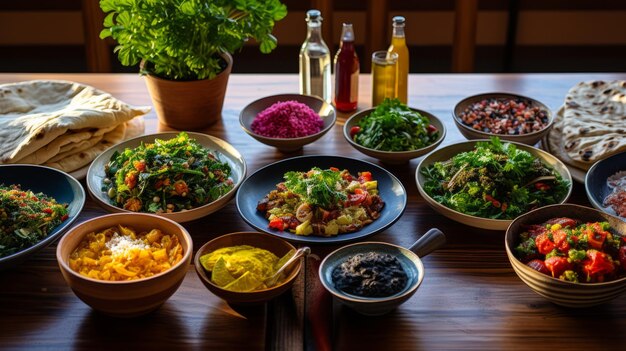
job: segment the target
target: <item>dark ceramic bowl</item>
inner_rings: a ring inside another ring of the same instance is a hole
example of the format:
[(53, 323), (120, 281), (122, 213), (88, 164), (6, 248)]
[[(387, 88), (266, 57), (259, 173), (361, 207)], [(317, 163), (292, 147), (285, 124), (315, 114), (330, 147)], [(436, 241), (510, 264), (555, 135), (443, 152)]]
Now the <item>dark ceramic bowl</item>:
[(606, 197), (614, 191), (607, 185), (607, 178), (621, 171), (626, 172), (626, 152), (622, 152), (597, 162), (590, 168), (585, 177), (585, 189), (588, 198), (593, 207), (612, 215), (617, 215), (615, 211), (610, 207), (605, 207), (603, 204)]
[[(393, 175), (382, 167), (360, 160), (337, 156), (302, 156), (279, 161), (259, 169), (243, 182), (236, 196), (237, 209), (242, 217), (249, 225), (262, 232), (277, 236), (289, 241), (310, 244), (331, 244), (343, 243), (366, 237), (385, 230), (397, 221), (404, 212), (407, 201), (407, 194), (401, 182)], [(268, 221), (261, 212), (257, 211), (257, 203), (279, 183), (284, 180), (283, 175), (289, 171), (309, 171), (313, 166), (325, 169), (332, 167), (349, 170), (355, 176), (357, 172), (370, 171), (374, 180), (378, 181), (379, 194), (385, 203), (379, 218), (357, 231), (330, 237), (295, 235), (288, 231), (278, 231), (268, 228)]]
[[(364, 242), (345, 246), (329, 254), (320, 264), (319, 275), (322, 284), (338, 301), (361, 314), (374, 316), (388, 313), (409, 299), (417, 290), (424, 278), (424, 267), (420, 259), (444, 244), (446, 240), (444, 235), (439, 229), (431, 229), (408, 249), (396, 245), (380, 242)], [(395, 256), (399, 261), (408, 278), (407, 284), (400, 292), (388, 297), (363, 297), (350, 294), (336, 288), (332, 278), (333, 270), (354, 254), (373, 252)]]
[[(535, 99), (512, 93), (481, 93), (483, 94), (474, 95), (466, 98), (457, 103), (453, 111), (453, 119), (457, 127), (463, 136), (470, 140), (475, 139), (488, 139), (492, 136), (497, 136), (501, 139), (531, 145), (535, 145), (541, 138), (547, 134), (552, 127), (554, 122), (554, 116), (549, 107)], [(531, 133), (516, 135), (498, 134), (476, 130), (465, 124), (460, 118), (460, 114), (464, 111), (471, 105), (482, 100), (491, 98), (500, 99), (523, 99), (531, 102), (531, 106), (539, 108), (547, 112), (548, 119), (548, 123), (543, 129)]]
[(505, 241), (506, 253), (515, 272), (525, 284), (538, 294), (556, 304), (568, 307), (580, 308), (598, 305), (609, 301), (621, 295), (626, 289), (626, 277), (611, 281), (599, 283), (578, 283), (560, 280), (534, 270), (515, 257), (512, 250), (519, 244), (519, 237), (528, 225), (539, 224), (556, 217), (568, 217), (586, 222), (607, 221), (611, 225), (611, 230), (614, 235), (626, 236), (626, 223), (616, 217), (594, 209), (582, 206), (570, 204), (562, 204), (543, 207), (527, 213), (515, 219), (508, 228), (505, 235)]
[[(292, 152), (301, 149), (303, 146), (313, 142), (325, 134), (334, 126), (336, 119), (336, 113), (334, 107), (319, 97), (307, 95), (295, 94), (280, 94), (266, 97), (256, 100), (249, 104), (241, 111), (239, 120), (241, 126), (245, 132), (260, 142), (274, 147), (283, 152)], [(258, 114), (276, 102), (295, 101), (306, 105), (318, 114), (324, 122), (322, 129), (317, 133), (303, 137), (293, 138), (273, 138), (260, 135), (253, 132), (251, 128), (252, 123)]]
[(343, 133), (345, 138), (351, 146), (364, 154), (378, 159), (389, 164), (399, 164), (408, 162), (412, 159), (417, 158), (435, 149), (444, 140), (446, 133), (445, 124), (440, 121), (437, 117), (430, 113), (422, 110), (411, 108), (411, 110), (415, 111), (428, 118), (431, 124), (436, 127), (439, 132), (439, 137), (431, 144), (419, 149), (407, 151), (383, 151), (370, 148), (360, 145), (353, 140), (350, 134), (350, 130), (360, 122), (360, 120), (372, 113), (376, 108), (371, 108), (357, 113), (351, 116), (345, 123), (343, 129)]
[(292, 250), (296, 250), (294, 246), (279, 238), (265, 234), (256, 232), (238, 232), (220, 236), (208, 242), (199, 249), (196, 254), (194, 260), (194, 265), (198, 276), (206, 288), (217, 296), (232, 304), (256, 304), (268, 301), (280, 295), (288, 290), (293, 284), (302, 267), (302, 261), (291, 266), (286, 274), (288, 277), (278, 284), (269, 288), (261, 290), (249, 292), (238, 292), (226, 290), (212, 282), (210, 278), (210, 273), (206, 271), (200, 262), (200, 257), (221, 248), (233, 246), (248, 245), (270, 251), (280, 258)]
[(82, 187), (78, 181), (66, 173), (49, 167), (34, 165), (21, 165), (0, 165), (0, 183), (6, 186), (16, 184), (20, 184), (23, 190), (30, 190), (36, 193), (40, 192), (55, 199), (59, 203), (68, 205), (68, 219), (63, 222), (49, 233), (47, 237), (30, 247), (7, 256), (0, 258), (0, 269), (5, 269), (15, 266), (49, 245), (59, 238), (72, 224), (77, 218), (84, 205), (85, 199), (85, 193)]

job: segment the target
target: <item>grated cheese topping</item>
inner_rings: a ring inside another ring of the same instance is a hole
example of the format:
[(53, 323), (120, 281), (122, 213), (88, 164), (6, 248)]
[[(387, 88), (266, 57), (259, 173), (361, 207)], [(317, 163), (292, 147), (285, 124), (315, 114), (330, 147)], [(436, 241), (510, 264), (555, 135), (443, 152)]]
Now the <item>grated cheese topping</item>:
[(146, 244), (143, 240), (139, 239), (132, 239), (128, 236), (120, 236), (116, 231), (111, 238), (106, 244), (106, 246), (111, 252), (112, 256), (117, 257), (131, 257), (130, 253), (135, 250), (140, 250), (149, 249), (149, 245)]

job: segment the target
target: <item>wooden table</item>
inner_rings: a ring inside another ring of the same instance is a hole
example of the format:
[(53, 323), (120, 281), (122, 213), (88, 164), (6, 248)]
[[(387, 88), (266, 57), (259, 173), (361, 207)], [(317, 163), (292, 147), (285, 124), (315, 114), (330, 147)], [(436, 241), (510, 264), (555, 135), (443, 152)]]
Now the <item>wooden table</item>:
[[(396, 311), (381, 317), (363, 317), (333, 302), (318, 283), (316, 269), (318, 261), (310, 258), (291, 292), (265, 305), (247, 309), (233, 308), (206, 290), (191, 267), (180, 289), (156, 312), (138, 319), (118, 320), (100, 315), (81, 302), (66, 285), (57, 266), (54, 244), (16, 269), (0, 272), (0, 349), (101, 349), (269, 349), (273, 350), (354, 349), (394, 350), (407, 349), (442, 350), (466, 349), (491, 350), (533, 349), (568, 350), (620, 350), (626, 340), (626, 296), (597, 308), (574, 310), (558, 307), (531, 291), (513, 272), (504, 250), (504, 233), (476, 229), (451, 221), (432, 210), (418, 194), (414, 180), (417, 159), (408, 165), (386, 167), (405, 184), (409, 199), (406, 212), (394, 226), (371, 239), (408, 246), (430, 227), (439, 227), (449, 239), (445, 247), (424, 258), (426, 277), (416, 294)], [(599, 79), (626, 79), (626, 74), (412, 75), (410, 79), (410, 105), (432, 112), (445, 121), (448, 131), (444, 145), (463, 140), (452, 121), (451, 111), (455, 103), (464, 97), (480, 92), (509, 91), (537, 98), (554, 110), (560, 106), (569, 87), (582, 80)], [(229, 142), (242, 152), (248, 164), (249, 174), (271, 162), (296, 155), (333, 154), (379, 162), (357, 152), (344, 141), (341, 128), (347, 116), (342, 115), (331, 132), (302, 151), (287, 155), (257, 142), (243, 132), (238, 123), (238, 112), (252, 100), (271, 94), (298, 91), (297, 77), (293, 75), (233, 75), (230, 79), (221, 123), (205, 131)], [(104, 90), (131, 104), (151, 105), (143, 80), (137, 75), (102, 74), (0, 74), (0, 83), (32, 79), (64, 79), (88, 84)], [(214, 237), (230, 232), (251, 230), (239, 216), (233, 201), (217, 213), (185, 225), (193, 237), (195, 249)], [(369, 76), (362, 76), (359, 108), (370, 107)], [(78, 222), (106, 213), (89, 199)], [(588, 205), (582, 184), (575, 184), (571, 202)], [(147, 117), (146, 133), (164, 130), (152, 112)], [(333, 250), (335, 246), (313, 246), (313, 252), (321, 257)]]

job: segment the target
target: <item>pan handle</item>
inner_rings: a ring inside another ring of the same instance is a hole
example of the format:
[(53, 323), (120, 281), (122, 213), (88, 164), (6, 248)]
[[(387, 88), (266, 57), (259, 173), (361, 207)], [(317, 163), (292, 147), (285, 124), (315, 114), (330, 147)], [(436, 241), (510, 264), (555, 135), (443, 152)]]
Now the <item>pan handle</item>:
[(443, 232), (436, 228), (431, 228), (414, 243), (409, 249), (411, 251), (421, 258), (429, 254), (440, 247), (444, 245), (446, 241), (446, 237)]

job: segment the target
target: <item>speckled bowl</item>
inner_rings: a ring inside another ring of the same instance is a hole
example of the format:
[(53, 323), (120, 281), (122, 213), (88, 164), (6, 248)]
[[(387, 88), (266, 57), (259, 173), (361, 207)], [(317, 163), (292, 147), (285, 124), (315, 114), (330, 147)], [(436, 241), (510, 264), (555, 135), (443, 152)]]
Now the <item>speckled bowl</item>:
[(232, 304), (246, 305), (263, 303), (272, 299), (282, 294), (291, 288), (302, 267), (302, 259), (296, 264), (286, 273), (287, 277), (280, 283), (270, 288), (266, 289), (249, 292), (237, 292), (226, 290), (212, 282), (210, 278), (210, 273), (206, 271), (200, 262), (200, 257), (221, 248), (233, 246), (248, 245), (270, 251), (280, 258), (292, 250), (296, 251), (296, 248), (284, 240), (274, 236), (257, 232), (237, 232), (220, 236), (208, 242), (198, 249), (194, 259), (194, 265), (198, 276), (205, 287), (215, 295)]
[[(181, 225), (171, 220), (157, 215), (134, 213), (123, 213), (100, 216), (84, 222), (71, 229), (58, 243), (56, 254), (57, 259), (62, 275), (75, 294), (84, 302), (95, 310), (107, 315), (118, 317), (134, 317), (148, 313), (158, 308), (178, 289), (186, 275), (192, 257), (193, 243), (191, 236)], [(139, 232), (148, 231), (155, 228), (172, 236), (176, 235), (183, 249), (183, 258), (168, 270), (147, 278), (128, 281), (106, 281), (86, 277), (71, 269), (69, 265), (69, 258), (72, 252), (87, 234), (106, 229), (118, 225), (129, 226)]]
[[(334, 107), (319, 97), (299, 94), (280, 94), (262, 98), (252, 102), (242, 109), (239, 120), (240, 124), (244, 131), (258, 141), (267, 145), (275, 147), (282, 152), (293, 152), (302, 148), (303, 146), (313, 142), (321, 137), (329, 131), (334, 125), (336, 121), (336, 113)], [(258, 114), (276, 102), (295, 101), (306, 105), (318, 114), (324, 122), (322, 129), (317, 133), (303, 137), (293, 138), (275, 138), (267, 137), (254, 133), (251, 128), (252, 123)]]
[[(547, 134), (552, 127), (554, 122), (554, 115), (548, 106), (535, 99), (512, 93), (505, 93), (497, 92), (495, 93), (483, 93), (465, 98), (456, 104), (453, 111), (453, 119), (457, 127), (463, 136), (470, 140), (475, 139), (487, 139), (493, 136), (497, 136), (501, 139), (531, 145), (535, 145), (541, 138)], [(548, 118), (548, 124), (542, 129), (538, 131), (530, 133), (518, 135), (514, 135), (498, 134), (476, 130), (462, 122), (460, 118), (460, 114), (473, 103), (489, 98), (504, 99), (524, 99), (530, 101), (532, 106), (536, 106), (546, 111)]]
[[(348, 245), (332, 252), (320, 263), (319, 274), (322, 285), (341, 303), (361, 314), (374, 316), (386, 314), (408, 300), (417, 290), (424, 278), (424, 267), (420, 259), (444, 244), (446, 239), (444, 234), (436, 228), (430, 230), (408, 249), (396, 245), (380, 242), (365, 242)], [(346, 293), (336, 288), (332, 278), (332, 272), (339, 265), (355, 254), (373, 252), (392, 255), (397, 257), (408, 278), (408, 282), (404, 289), (392, 296), (379, 298), (363, 297)]]
[[(585, 177), (585, 189), (588, 198), (593, 207), (612, 215), (617, 215), (612, 208), (603, 206), (604, 200), (613, 190), (607, 186), (607, 178), (621, 171), (626, 171), (626, 152), (622, 152), (597, 162), (590, 168)], [(626, 218), (621, 217), (625, 220)]]
[(373, 112), (375, 108), (365, 110), (361, 111), (351, 116), (345, 123), (343, 129), (343, 135), (350, 145), (364, 154), (378, 159), (387, 164), (402, 164), (426, 154), (436, 148), (444, 139), (446, 135), (446, 131), (445, 124), (441, 120), (431, 113), (421, 110), (413, 108), (410, 109), (428, 118), (431, 124), (437, 128), (439, 132), (439, 137), (431, 144), (419, 149), (407, 151), (382, 151), (366, 147), (355, 142), (350, 135), (350, 130), (355, 126), (365, 117)]
[(506, 253), (515, 272), (523, 282), (535, 292), (556, 304), (567, 307), (580, 308), (588, 307), (605, 303), (617, 297), (626, 291), (626, 277), (608, 282), (598, 283), (578, 283), (563, 281), (541, 273), (527, 266), (515, 257), (512, 250), (519, 242), (519, 236), (527, 225), (538, 224), (555, 217), (566, 217), (582, 220), (586, 222), (607, 221), (611, 226), (613, 234), (626, 236), (626, 222), (622, 221), (616, 217), (594, 209), (582, 206), (570, 204), (561, 204), (543, 207), (527, 213), (515, 219), (508, 228), (505, 237)]

